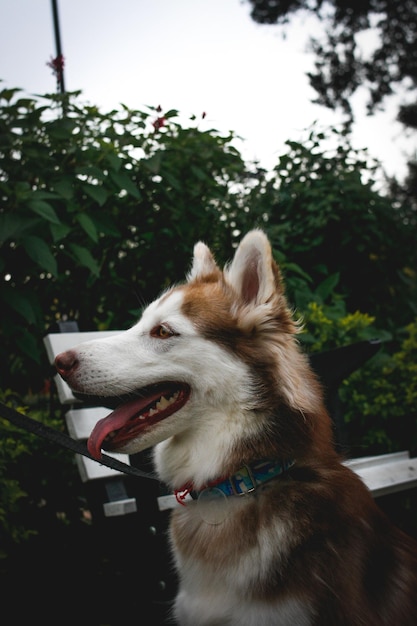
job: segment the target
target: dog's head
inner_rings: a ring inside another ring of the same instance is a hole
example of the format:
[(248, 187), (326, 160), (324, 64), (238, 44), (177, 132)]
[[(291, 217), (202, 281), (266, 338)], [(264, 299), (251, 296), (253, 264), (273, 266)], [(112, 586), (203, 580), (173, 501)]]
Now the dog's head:
[(243, 238), (231, 263), (221, 271), (208, 247), (200, 242), (195, 245), (192, 267), (185, 283), (171, 288), (147, 307), (136, 325), (114, 337), (86, 342), (56, 357), (57, 370), (75, 392), (103, 397), (117, 408), (97, 424), (90, 437), (88, 444), (91, 454), (99, 459), (102, 449), (132, 454), (162, 442), (161, 450), (171, 447), (181, 450), (175, 463), (186, 466), (192, 454), (196, 466), (206, 460), (213, 473), (229, 459), (231, 466), (240, 458), (247, 456), (255, 445), (267, 454), (292, 455), (296, 446), (305, 445), (307, 416), (324, 412), (318, 384), (296, 342), (297, 328), (285, 299), (280, 272), (272, 257), (271, 247), (265, 233), (254, 229)]

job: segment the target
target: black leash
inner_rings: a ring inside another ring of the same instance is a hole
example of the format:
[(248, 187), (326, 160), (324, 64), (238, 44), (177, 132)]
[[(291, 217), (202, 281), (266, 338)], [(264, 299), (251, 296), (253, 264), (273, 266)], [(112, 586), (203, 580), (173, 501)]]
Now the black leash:
[(65, 434), (52, 428), (9, 407), (3, 403), (0, 403), (0, 417), (4, 418), (19, 427), (37, 435), (74, 452), (89, 458), (98, 463), (127, 474), (142, 478), (158, 481), (157, 477), (142, 471), (137, 468), (124, 463), (104, 453), (98, 462), (88, 451), (86, 443), (81, 441), (77, 441)]

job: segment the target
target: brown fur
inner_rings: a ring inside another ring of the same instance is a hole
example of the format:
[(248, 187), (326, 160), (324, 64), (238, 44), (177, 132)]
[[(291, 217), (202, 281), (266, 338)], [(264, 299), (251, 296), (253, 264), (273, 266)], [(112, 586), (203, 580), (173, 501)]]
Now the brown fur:
[[(247, 601), (266, 603), (288, 598), (295, 599), (311, 607), (311, 624), (319, 626), (411, 626), (417, 623), (417, 544), (393, 525), (380, 510), (362, 481), (349, 469), (345, 467), (333, 447), (331, 422), (323, 402), (323, 392), (307, 361), (294, 342), (295, 327), (283, 294), (279, 270), (273, 262), (273, 271), (278, 297), (272, 316), (258, 324), (249, 324), (235, 306), (236, 295), (219, 273), (191, 283), (186, 287), (182, 313), (193, 320), (201, 335), (216, 342), (253, 368), (253, 378), (257, 383), (256, 412), (269, 412), (270, 418), (258, 437), (242, 438), (235, 446), (224, 466), (225, 475), (258, 458), (294, 458), (296, 462), (286, 475), (258, 489), (249, 499), (229, 505), (234, 512), (219, 526), (208, 526), (191, 512), (181, 511), (173, 515), (172, 540), (176, 551), (185, 559), (223, 570), (235, 567), (253, 550), (259, 550), (260, 535), (273, 533), (277, 526), (282, 537), (265, 576), (260, 571), (258, 580), (243, 592)], [(301, 419), (298, 411), (290, 407), (282, 394), (289, 361), (296, 385), (308, 387), (315, 396), (310, 408), (304, 411)], [(276, 359), (276, 353), (282, 354), (282, 362)], [(247, 299), (240, 305), (243, 311)], [(256, 291), (252, 284), (248, 291)]]
[[(170, 535), (173, 555), (181, 581), (173, 612), (179, 626), (415, 626), (417, 622), (417, 544), (388, 521), (359, 477), (344, 465), (333, 444), (331, 421), (325, 407), (322, 389), (296, 339), (298, 327), (287, 304), (279, 270), (272, 258), (269, 242), (261, 231), (253, 231), (243, 239), (230, 266), (220, 271), (206, 245), (196, 244), (192, 269), (187, 284), (173, 288), (151, 305), (134, 328), (106, 343), (90, 342), (57, 357), (58, 370), (74, 389), (92, 394), (111, 388), (113, 395), (169, 380), (185, 383), (190, 392), (186, 402), (168, 415), (143, 419), (131, 437), (123, 438), (123, 426), (130, 433), (138, 413), (129, 414), (129, 402), (98, 423), (90, 439), (93, 451), (106, 440), (114, 424), (110, 445), (114, 452), (121, 432), (121, 451), (131, 454), (153, 446), (155, 466), (161, 480), (176, 491), (189, 484), (196, 492), (237, 472), (244, 465), (266, 459), (294, 461), (291, 469), (242, 496), (227, 496), (216, 503), (196, 499), (172, 511)], [(221, 514), (222, 520), (212, 520), (213, 509)]]

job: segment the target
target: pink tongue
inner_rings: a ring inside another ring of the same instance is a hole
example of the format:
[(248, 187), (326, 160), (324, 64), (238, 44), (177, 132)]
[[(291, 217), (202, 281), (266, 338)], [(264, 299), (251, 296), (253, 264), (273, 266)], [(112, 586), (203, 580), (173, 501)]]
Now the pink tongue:
[[(88, 440), (87, 445), (88, 451), (96, 460), (100, 460), (102, 453), (101, 454), (102, 443), (108, 434), (123, 427), (134, 415), (136, 415), (153, 401), (152, 397), (136, 398), (118, 407), (110, 414), (97, 422)], [(159, 393), (155, 395), (155, 400), (159, 398)]]

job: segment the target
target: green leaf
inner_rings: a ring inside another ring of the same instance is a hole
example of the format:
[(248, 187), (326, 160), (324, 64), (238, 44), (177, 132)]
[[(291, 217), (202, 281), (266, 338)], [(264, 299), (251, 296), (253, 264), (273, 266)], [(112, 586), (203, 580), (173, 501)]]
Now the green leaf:
[(114, 171), (119, 171), (123, 163), (123, 161), (117, 154), (111, 153), (110, 152), (106, 154), (106, 160)]
[(64, 117), (52, 121), (48, 124), (49, 132), (52, 138), (61, 139), (70, 139), (72, 135), (73, 131), (76, 126), (78, 122), (74, 119)]
[(207, 173), (197, 166), (191, 165), (190, 168), (190, 170), (196, 177), (197, 178), (202, 181), (206, 180), (208, 178)]
[(38, 344), (34, 335), (26, 330), (23, 330), (22, 334), (17, 338), (16, 342), (19, 348), (27, 355), (36, 362), (39, 363), (41, 362), (41, 357), (39, 348)]
[(16, 94), (21, 91), (23, 91), (19, 88), (14, 88), (10, 89), (5, 89), (0, 92), (0, 99), (4, 99), (9, 102), (11, 101), (15, 94)]
[(49, 229), (51, 233), (54, 243), (56, 243), (60, 241), (65, 238), (72, 229), (71, 227), (65, 224), (61, 223), (57, 225), (53, 224), (49, 224)]
[(86, 194), (90, 196), (93, 200), (99, 204), (99, 206), (103, 206), (107, 199), (108, 195), (106, 191), (102, 187), (97, 185), (92, 185), (87, 183), (82, 185), (82, 187)]
[(326, 299), (334, 290), (339, 281), (340, 275), (338, 271), (330, 276), (320, 283), (315, 292), (321, 297), (324, 303)]
[(39, 190), (35, 190), (31, 191), (32, 198), (35, 200), (43, 200), (54, 199), (58, 197), (57, 194), (47, 191), (43, 189), (37, 189)]
[(21, 217), (15, 214), (0, 214), (0, 245), (9, 239), (19, 239), (23, 230), (27, 230), (28, 222), (31, 224), (35, 223), (39, 220), (29, 220), (23, 216)]
[(174, 109), (171, 109), (162, 115), (166, 118), (178, 117), (178, 110)]
[(159, 174), (162, 159), (162, 155), (161, 152), (158, 152), (153, 155), (147, 159), (143, 161), (144, 166), (152, 173), (155, 174)]
[(131, 195), (137, 199), (141, 199), (141, 195), (138, 189), (133, 182), (126, 173), (122, 172), (118, 172), (110, 171), (110, 176), (119, 188), (127, 191)]
[(97, 231), (105, 235), (109, 235), (113, 237), (120, 237), (122, 236), (120, 231), (117, 227), (114, 217), (107, 212), (100, 212), (100, 214), (94, 216), (93, 220)]
[(99, 168), (95, 166), (91, 165), (81, 166), (76, 168), (75, 171), (78, 176), (84, 176), (89, 177), (100, 180), (104, 180), (106, 178), (106, 174)]
[(167, 169), (164, 173), (164, 181), (165, 181), (171, 185), (174, 189), (178, 191), (182, 191), (183, 187), (183, 182), (176, 177), (178, 176), (172, 175)]
[(56, 260), (45, 241), (39, 237), (35, 236), (27, 236), (22, 239), (22, 243), (26, 252), (30, 258), (34, 261), (43, 269), (50, 273), (56, 278), (58, 274)]
[(21, 292), (14, 288), (4, 290), (2, 294), (2, 299), (16, 312), (20, 315), (30, 324), (36, 324), (36, 315), (34, 310), (28, 298)]
[(292, 272), (297, 275), (300, 276), (306, 280), (306, 282), (310, 283), (313, 281), (312, 280), (309, 274), (304, 271), (298, 264), (292, 263), (283, 263), (284, 268), (286, 274), (290, 272)]
[(32, 193), (31, 188), (28, 182), (24, 181), (19, 181), (15, 184), (15, 188), (16, 198), (19, 200), (27, 199), (29, 195), (33, 194)]
[(29, 109), (33, 108), (34, 102), (34, 100), (29, 98), (21, 98), (16, 101), (16, 107), (21, 107)]
[(95, 225), (91, 218), (85, 213), (78, 213), (76, 216), (77, 221), (79, 222), (81, 226), (87, 234), (94, 242), (98, 242), (98, 233)]
[(57, 224), (61, 223), (53, 208), (50, 204), (42, 200), (31, 200), (27, 203), (30, 209), (48, 221)]
[(60, 196), (65, 199), (68, 200), (72, 199), (74, 193), (73, 184), (68, 180), (64, 180), (57, 182), (54, 186), (55, 190), (59, 195)]
[(76, 259), (82, 266), (87, 267), (97, 278), (100, 274), (100, 270), (98, 265), (96, 261), (93, 257), (88, 249), (79, 245), (71, 243), (69, 246)]

